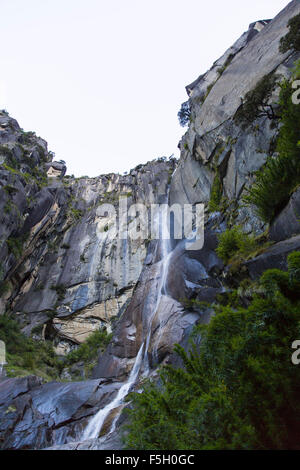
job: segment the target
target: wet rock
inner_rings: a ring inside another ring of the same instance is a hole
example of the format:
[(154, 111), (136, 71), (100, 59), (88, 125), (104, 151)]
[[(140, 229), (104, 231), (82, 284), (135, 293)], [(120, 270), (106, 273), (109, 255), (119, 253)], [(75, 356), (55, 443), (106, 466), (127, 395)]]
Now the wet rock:
[(68, 441), (73, 441), (80, 436), (89, 418), (114, 397), (118, 385), (106, 383), (100, 380), (91, 380), (83, 382), (62, 383), (54, 382), (42, 384), (40, 379), (35, 376), (18, 379), (8, 379), (0, 382), (0, 448), (9, 449), (41, 449), (55, 444), (62, 444)]

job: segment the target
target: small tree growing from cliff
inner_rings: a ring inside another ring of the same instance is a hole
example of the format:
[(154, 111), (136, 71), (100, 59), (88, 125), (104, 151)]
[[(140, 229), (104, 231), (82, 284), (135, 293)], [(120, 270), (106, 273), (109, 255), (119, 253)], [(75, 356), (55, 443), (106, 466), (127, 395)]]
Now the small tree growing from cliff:
[(276, 85), (277, 75), (269, 74), (263, 77), (257, 84), (254, 89), (250, 90), (245, 96), (244, 100), (235, 115), (235, 121), (239, 123), (244, 127), (246, 127), (261, 116), (266, 116), (270, 119), (276, 119), (278, 118), (271, 103), (269, 102)]
[(288, 23), (289, 31), (285, 36), (281, 38), (280, 43), (279, 50), (282, 54), (290, 50), (300, 51), (300, 14), (299, 14), (294, 17), (290, 19)]
[(181, 107), (178, 113), (178, 118), (181, 126), (184, 127), (189, 123), (190, 119), (191, 112), (190, 110), (190, 106), (188, 101), (187, 101), (183, 103), (182, 103)]

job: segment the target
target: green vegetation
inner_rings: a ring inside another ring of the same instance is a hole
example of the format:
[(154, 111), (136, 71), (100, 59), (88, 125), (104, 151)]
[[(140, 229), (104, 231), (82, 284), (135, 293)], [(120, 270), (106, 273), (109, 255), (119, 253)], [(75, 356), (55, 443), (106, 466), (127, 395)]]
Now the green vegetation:
[(19, 170), (19, 165), (10, 162), (10, 164), (4, 163), (2, 165), (4, 169), (8, 171), (15, 177), (17, 175), (22, 178), (25, 182), (26, 184), (30, 184), (35, 183), (38, 187), (40, 190), (43, 186), (47, 186), (48, 182), (48, 179), (46, 174), (44, 171), (40, 170), (36, 167), (30, 169), (31, 173), (26, 172), (24, 173)]
[(214, 212), (219, 210), (222, 199), (223, 187), (219, 172), (217, 169), (217, 173), (215, 175), (211, 191), (209, 205), (209, 210), (210, 212)]
[(292, 342), (300, 336), (300, 256), (298, 252), (288, 256), (288, 273), (266, 271), (260, 281), (260, 293), (254, 295), (247, 309), (239, 305), (215, 306), (215, 314), (208, 325), (198, 325), (195, 330), (189, 354), (177, 345), (176, 350), (185, 365), (177, 369), (167, 365), (161, 370), (159, 384), (147, 380), (143, 388), (143, 393), (131, 393), (132, 405), (128, 411), (130, 419), (128, 434), (124, 438), (128, 449), (162, 450), (179, 449), (192, 450), (201, 449), (299, 449), (299, 431), (300, 409), (299, 396), (300, 368), (291, 363)]
[(66, 290), (67, 290), (65, 286), (60, 284), (61, 285), (53, 285), (51, 286), (51, 290), (55, 290), (57, 294), (57, 298), (59, 302), (60, 301), (64, 300), (66, 294)]
[(244, 257), (257, 250), (258, 246), (257, 242), (254, 236), (245, 234), (239, 225), (229, 229), (228, 229), (219, 236), (219, 244), (216, 250), (217, 255), (221, 258), (224, 263), (228, 263), (233, 257), (237, 257), (241, 256)]
[[(9, 377), (20, 377), (34, 374), (41, 377), (47, 381), (60, 379), (60, 374), (65, 367), (73, 366), (82, 361), (85, 363), (85, 375), (87, 379), (90, 375), (91, 369), (95, 366), (98, 354), (106, 348), (111, 338), (111, 334), (107, 333), (106, 329), (96, 331), (89, 336), (87, 340), (76, 349), (63, 358), (56, 355), (51, 342), (47, 341), (38, 341), (34, 339), (26, 337), (21, 331), (18, 323), (6, 314), (0, 316), (0, 340), (4, 341), (6, 345), (7, 355), (7, 361), (6, 372)], [(33, 329), (32, 333), (41, 333), (42, 325)], [(79, 379), (77, 370), (75, 374), (71, 372), (72, 379)], [(49, 319), (53, 317), (54, 312), (49, 312)]]
[(20, 258), (22, 256), (23, 252), (24, 243), (28, 237), (28, 235), (20, 237), (11, 237), (6, 240), (9, 252), (13, 254), (16, 259)]
[(8, 281), (0, 281), (0, 298), (4, 296), (9, 290), (10, 286)]
[(187, 102), (182, 103), (181, 107), (178, 113), (178, 119), (181, 126), (184, 127), (190, 122), (191, 112), (190, 108), (189, 101), (185, 101)]
[(241, 105), (235, 115), (235, 121), (245, 128), (259, 118), (259, 117), (266, 116), (270, 119), (277, 119), (278, 117), (269, 101), (276, 86), (277, 75), (272, 74), (265, 75), (257, 84), (254, 89), (247, 93)]
[(21, 332), (18, 324), (9, 315), (0, 315), (0, 339), (4, 341), (6, 345), (8, 366), (6, 366), (6, 372), (9, 377), (15, 377), (24, 376), (32, 374), (42, 377), (46, 380), (50, 380), (57, 379), (61, 368), (61, 364), (58, 360), (52, 347), (51, 343), (44, 341), (39, 342), (27, 337)]
[[(84, 367), (85, 379), (90, 377), (91, 370), (95, 367), (99, 353), (104, 351), (111, 340), (112, 334), (108, 334), (106, 328), (99, 330), (97, 330), (90, 335), (85, 342), (80, 345), (77, 349), (72, 351), (65, 357), (64, 362), (64, 366), (69, 367), (79, 362), (84, 361)], [(77, 374), (72, 373), (74, 379), (79, 378), (79, 374), (77, 370)]]
[(234, 54), (229, 54), (229, 55), (225, 62), (223, 66), (218, 69), (219, 78), (221, 76), (230, 64), (232, 61), (234, 57)]
[(70, 352), (66, 357), (66, 364), (71, 365), (77, 362), (82, 361), (87, 362), (93, 359), (98, 355), (99, 351), (103, 351), (107, 346), (112, 336), (111, 334), (108, 334), (106, 328), (99, 330), (97, 330), (91, 334), (85, 342), (80, 345), (77, 349)]
[(300, 14), (299, 14), (294, 17), (290, 19), (288, 23), (289, 31), (285, 36), (281, 38), (280, 43), (279, 52), (284, 53), (290, 50), (300, 51)]
[(244, 198), (245, 204), (253, 204), (256, 208), (257, 214), (266, 222), (271, 222), (274, 218), (287, 203), (291, 195), (300, 183), (300, 148), (298, 144), (300, 140), (300, 106), (293, 104), (291, 98), (293, 91), (291, 83), (286, 80), (281, 85), (281, 89), (279, 102), (280, 110), (280, 119), (281, 125), (276, 146), (277, 155), (269, 157), (264, 167), (257, 172), (255, 181)]
[(203, 103), (204, 102), (212, 89), (215, 84), (217, 80), (216, 81), (212, 83), (207, 87), (205, 95), (203, 99)]
[(5, 185), (4, 184), (3, 189), (8, 195), (8, 196), (12, 197), (18, 192), (16, 188), (13, 186), (9, 185)]
[[(11, 169), (16, 170), (17, 173), (20, 168), (20, 164), (14, 156), (12, 151), (11, 150), (7, 148), (8, 153), (6, 155), (5, 163), (3, 163), (3, 167), (6, 169), (10, 168)], [(3, 150), (2, 149), (1, 153), (5, 153), (2, 151), (4, 150), (4, 146), (2, 146)]]
[(70, 204), (69, 203), (68, 210), (68, 216), (72, 219), (74, 223), (78, 222), (83, 216), (83, 214), (82, 210), (78, 209), (77, 209)]

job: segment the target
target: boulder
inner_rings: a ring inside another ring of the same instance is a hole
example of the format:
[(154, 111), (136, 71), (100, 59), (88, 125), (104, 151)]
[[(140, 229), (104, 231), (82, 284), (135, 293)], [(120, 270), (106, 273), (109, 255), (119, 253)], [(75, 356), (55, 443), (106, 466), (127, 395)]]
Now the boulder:
[(281, 241), (277, 243), (268, 249), (262, 254), (257, 257), (245, 262), (245, 264), (252, 279), (256, 279), (266, 270), (275, 268), (283, 270), (287, 270), (287, 257), (291, 252), (300, 250), (300, 235)]
[(295, 235), (300, 233), (300, 189), (297, 189), (291, 197), (289, 202), (287, 205), (276, 218), (273, 222), (270, 227), (270, 239), (277, 242), (291, 237)]

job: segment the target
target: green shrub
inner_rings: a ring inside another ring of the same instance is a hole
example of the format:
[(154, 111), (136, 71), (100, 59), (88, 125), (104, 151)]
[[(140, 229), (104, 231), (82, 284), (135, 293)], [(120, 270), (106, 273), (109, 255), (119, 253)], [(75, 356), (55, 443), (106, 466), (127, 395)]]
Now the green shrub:
[[(160, 450), (235, 449), (299, 449), (300, 413), (299, 392), (300, 368), (291, 363), (292, 342), (299, 336), (300, 306), (300, 290), (294, 289), (294, 298), (288, 299), (280, 289), (275, 296), (256, 295), (248, 308), (234, 307), (215, 307), (215, 314), (208, 325), (198, 325), (188, 354), (178, 344), (175, 349), (181, 360), (184, 367), (165, 366), (160, 373), (159, 382), (147, 381), (143, 388), (143, 393), (131, 393), (131, 409), (126, 410), (130, 419), (124, 439), (127, 448), (132, 449)], [(280, 271), (269, 275), (280, 279)]]
[(184, 127), (189, 123), (191, 114), (190, 106), (188, 101), (187, 101), (183, 103), (182, 103), (181, 107), (178, 113), (178, 119), (181, 126)]
[(12, 197), (19, 191), (16, 188), (10, 185), (7, 185), (3, 186), (4, 191), (11, 197)]
[(97, 358), (99, 352), (104, 350), (108, 344), (112, 336), (111, 334), (108, 334), (106, 329), (102, 329), (96, 331), (91, 334), (85, 342), (80, 345), (77, 349), (72, 351), (66, 356), (65, 361), (66, 365), (71, 365), (77, 362), (81, 361), (88, 362), (92, 360)]
[(211, 190), (211, 192), (209, 204), (209, 211), (212, 212), (218, 211), (220, 207), (220, 205), (222, 198), (223, 188), (221, 179), (218, 170), (216, 174), (217, 175), (215, 175)]
[(1, 281), (0, 284), (0, 298), (6, 294), (9, 290), (9, 285), (8, 281)]
[(261, 277), (260, 282), (262, 286), (265, 290), (265, 294), (269, 297), (275, 296), (277, 292), (284, 290), (286, 291), (289, 285), (289, 281), (288, 274), (278, 269), (270, 269), (263, 273)]
[(234, 57), (234, 54), (229, 54), (229, 55), (226, 60), (223, 66), (219, 68), (217, 72), (218, 72), (220, 78), (221, 75), (222, 77), (222, 75), (227, 68), (230, 64), (232, 61)]
[(53, 285), (50, 287), (51, 289), (56, 291), (58, 297), (57, 297), (59, 301), (62, 301), (65, 297), (66, 293), (66, 289), (67, 290), (65, 286), (60, 284), (61, 285)]
[(13, 254), (16, 259), (20, 257), (23, 253), (23, 247), (25, 239), (24, 237), (11, 237), (6, 240), (9, 252)]
[(244, 197), (245, 204), (254, 205), (257, 213), (262, 220), (270, 223), (273, 219), (287, 203), (291, 195), (300, 183), (300, 148), (298, 145), (300, 138), (300, 106), (292, 103), (291, 96), (293, 91), (291, 85), (288, 81), (284, 81), (281, 85), (280, 99), (279, 103), (280, 107), (281, 121), (282, 125), (280, 129), (276, 147), (278, 155), (273, 157), (269, 157), (264, 167), (257, 172), (255, 181)]
[(219, 242), (218, 246), (216, 250), (217, 255), (221, 258), (224, 263), (228, 263), (234, 256), (241, 255), (246, 255), (254, 251), (257, 247), (257, 243), (254, 237), (246, 234), (243, 231), (239, 226), (236, 226), (231, 229), (228, 229), (219, 236)]
[(5, 342), (6, 346), (8, 364), (6, 370), (9, 377), (13, 377), (24, 376), (34, 374), (42, 377), (46, 380), (50, 380), (57, 379), (61, 370), (61, 365), (56, 356), (51, 343), (43, 341), (35, 341), (25, 336), (21, 331), (17, 322), (7, 315), (0, 315), (0, 339)]
[(288, 263), (288, 266), (289, 280), (293, 288), (295, 288), (299, 287), (300, 281), (300, 252), (294, 252), (290, 254), (289, 254), (287, 259)]
[(299, 14), (294, 17), (290, 19), (288, 23), (289, 31), (285, 36), (281, 38), (280, 43), (279, 50), (282, 54), (290, 50), (293, 50), (300, 51), (300, 14)]

